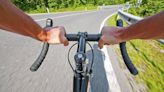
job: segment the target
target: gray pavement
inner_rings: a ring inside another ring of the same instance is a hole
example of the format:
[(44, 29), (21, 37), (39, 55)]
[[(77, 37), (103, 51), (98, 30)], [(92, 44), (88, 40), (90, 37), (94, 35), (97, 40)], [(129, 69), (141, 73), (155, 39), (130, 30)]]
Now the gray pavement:
[[(70, 42), (69, 46), (65, 47), (61, 45), (54, 45), (50, 46), (50, 48), (45, 60), (40, 68), (37, 72), (31, 72), (29, 69), (31, 65), (35, 60), (39, 54), (42, 46), (42, 43), (31, 38), (0, 30), (0, 86), (0, 92), (72, 92), (73, 73), (67, 61), (67, 53), (70, 46), (75, 42)], [(37, 23), (43, 27), (45, 26), (45, 20), (40, 20), (45, 18), (49, 18), (49, 17), (54, 19), (54, 25), (60, 25), (65, 26), (67, 33), (76, 33), (80, 31), (84, 32), (85, 30), (89, 33), (98, 33), (102, 21), (108, 16), (113, 13), (117, 11), (117, 8), (111, 8), (113, 9), (108, 9), (97, 11), (90, 11), (76, 12), (66, 13), (54, 14), (32, 15), (32, 16), (37, 22)], [(93, 75), (91, 81), (91, 88), (92, 92), (110, 92), (110, 90), (105, 69), (104, 70), (103, 56), (102, 52), (97, 48), (97, 43), (90, 43), (94, 46), (95, 58), (95, 62), (93, 68)], [(129, 85), (124, 82), (121, 87), (122, 92), (130, 92)], [(122, 71), (120, 70), (115, 74), (119, 75), (118, 80), (121, 84), (123, 79), (126, 82), (124, 78), (120, 77)], [(76, 48), (73, 48), (71, 56), (73, 58), (74, 52), (76, 52)], [(111, 51), (107, 51), (112, 55), (113, 55)], [(89, 54), (90, 50), (88, 49), (87, 53)], [(58, 17), (62, 15), (64, 17)], [(126, 88), (126, 84), (129, 86)], [(91, 59), (88, 57), (89, 61)], [(117, 66), (119, 65), (114, 65)]]

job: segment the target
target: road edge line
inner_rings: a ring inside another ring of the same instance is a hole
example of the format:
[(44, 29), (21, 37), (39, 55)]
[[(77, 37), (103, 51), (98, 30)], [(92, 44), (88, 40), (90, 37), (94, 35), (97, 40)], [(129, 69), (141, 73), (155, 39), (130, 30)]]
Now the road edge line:
[[(86, 14), (95, 12), (97, 11), (88, 11), (86, 12), (82, 12), (74, 14), (63, 15), (63, 16), (52, 17), (52, 19), (59, 18), (67, 17), (77, 15)], [(38, 21), (36, 22), (41, 21), (48, 19), (46, 18), (44, 18), (42, 19), (38, 19), (34, 21)]]
[[(104, 67), (106, 71), (106, 73), (107, 79), (109, 84), (110, 92), (121, 92), (121, 90), (120, 86), (116, 77), (116, 75), (112, 66), (112, 64), (108, 53), (107, 48), (105, 45), (101, 50), (103, 53), (104, 51), (105, 56), (104, 61)], [(108, 19), (115, 14), (117, 14), (117, 12), (115, 12), (105, 18), (101, 24), (99, 32), (100, 34), (101, 30), (105, 24), (107, 20)]]

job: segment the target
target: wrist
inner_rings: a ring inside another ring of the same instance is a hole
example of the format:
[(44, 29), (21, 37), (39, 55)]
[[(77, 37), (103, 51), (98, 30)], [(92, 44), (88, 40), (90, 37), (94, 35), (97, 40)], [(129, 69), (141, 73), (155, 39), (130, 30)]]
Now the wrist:
[(115, 31), (115, 36), (114, 34), (115, 37), (118, 42), (118, 43), (125, 42), (127, 40), (125, 34), (124, 34), (126, 30), (126, 27), (121, 27), (123, 28), (119, 28), (119, 29)]
[(40, 30), (42, 31), (37, 35), (37, 40), (44, 42), (47, 42), (47, 34), (44, 30)]

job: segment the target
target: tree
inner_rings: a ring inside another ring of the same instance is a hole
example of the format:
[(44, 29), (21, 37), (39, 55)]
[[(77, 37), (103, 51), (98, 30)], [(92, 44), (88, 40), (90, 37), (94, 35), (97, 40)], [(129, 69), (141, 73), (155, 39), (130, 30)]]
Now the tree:
[(45, 9), (43, 8), (46, 8), (47, 12), (49, 8), (54, 9), (66, 8), (71, 7), (77, 7), (83, 5), (92, 4), (96, 6), (99, 5), (101, 5), (106, 4), (104, 5), (113, 4), (119, 4), (125, 1), (133, 1), (131, 0), (12, 0), (13, 3), (18, 7), (24, 11), (28, 12), (30, 11), (34, 11), (32, 10), (40, 12), (45, 12)]
[(98, 1), (97, 0), (93, 0), (94, 3), (92, 4), (97, 5), (98, 3)]
[(44, 2), (45, 7), (48, 8), (49, 8), (48, 0), (43, 0)]
[(81, 4), (86, 5), (87, 1), (85, 0), (80, 0)]

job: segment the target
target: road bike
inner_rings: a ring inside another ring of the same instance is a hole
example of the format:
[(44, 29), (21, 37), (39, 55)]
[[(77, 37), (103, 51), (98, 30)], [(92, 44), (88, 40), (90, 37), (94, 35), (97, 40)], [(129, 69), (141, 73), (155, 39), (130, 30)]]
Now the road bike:
[[(89, 41), (96, 42), (100, 40), (101, 34), (89, 34), (86, 32), (79, 32), (76, 34), (67, 34), (65, 35), (68, 40), (71, 41), (77, 41), (77, 43), (78, 45), (76, 54), (74, 56), (75, 63), (75, 67), (74, 69), (70, 63), (70, 62), (69, 58), (68, 59), (70, 65), (73, 70), (74, 74), (73, 81), (73, 92), (87, 92), (89, 79), (90, 79), (90, 75), (92, 74), (92, 68), (94, 55), (93, 50), (90, 44), (87, 42)], [(127, 53), (126, 48), (126, 42), (122, 42), (124, 43), (120, 43), (120, 46), (121, 54), (125, 63), (125, 64), (131, 73), (131, 74), (135, 75), (139, 73), (131, 61)], [(36, 60), (32, 65), (30, 68), (31, 71), (37, 71), (40, 66), (44, 60), (48, 51), (49, 45), (49, 44), (45, 42), (43, 45), (42, 51), (41, 52), (39, 56)], [(88, 67), (86, 61), (86, 43), (87, 45), (88, 43), (91, 48), (92, 53), (92, 57), (91, 68)], [(51, 27), (53, 26), (53, 22), (52, 19), (47, 19), (46, 22), (46, 27)], [(123, 24), (122, 20), (117, 20), (117, 26), (123, 26)], [(69, 52), (70, 52), (71, 49), (75, 44), (70, 48)], [(69, 57), (69, 54), (68, 52), (68, 58)]]

